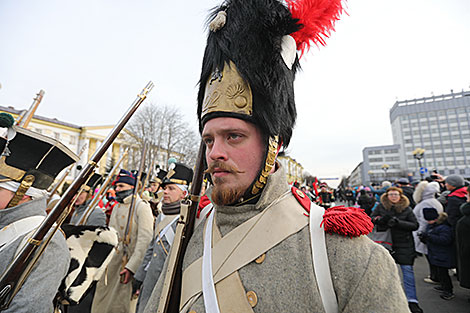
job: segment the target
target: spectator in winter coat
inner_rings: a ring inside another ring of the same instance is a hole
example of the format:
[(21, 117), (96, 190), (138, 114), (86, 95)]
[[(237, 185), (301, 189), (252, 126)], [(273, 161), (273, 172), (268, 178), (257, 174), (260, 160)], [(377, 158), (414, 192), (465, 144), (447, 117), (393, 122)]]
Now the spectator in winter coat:
[(407, 197), (410, 202), (410, 207), (413, 209), (415, 207), (416, 203), (413, 198), (414, 188), (415, 187), (411, 186), (409, 180), (406, 178), (399, 178), (397, 182), (397, 186), (403, 190), (403, 194)]
[(462, 176), (458, 175), (449, 175), (445, 181), (446, 187), (450, 192), (447, 196), (447, 204), (444, 211), (448, 214), (448, 221), (454, 231), (456, 226), (457, 221), (463, 216), (460, 210), (461, 205), (466, 202), (467, 189), (464, 186), (464, 180)]
[(375, 199), (371, 193), (366, 191), (367, 190), (363, 189), (361, 191), (360, 189), (360, 194), (357, 202), (361, 209), (363, 209), (367, 215), (368, 214), (370, 216), (372, 212), (372, 208), (374, 207), (375, 203)]
[(424, 208), (423, 213), (424, 217), (428, 222), (429, 224), (425, 232), (419, 234), (421, 240), (427, 244), (428, 248), (429, 262), (436, 267), (441, 285), (440, 287), (435, 287), (436, 290), (442, 291), (441, 298), (445, 300), (450, 300), (454, 298), (452, 282), (448, 272), (449, 268), (455, 268), (456, 264), (455, 256), (453, 246), (453, 234), (451, 226), (447, 223), (447, 215), (445, 212), (438, 214), (434, 208)]
[(430, 276), (425, 278), (424, 281), (428, 283), (438, 283), (438, 276), (437, 269), (429, 261), (427, 247), (419, 238), (417, 234), (425, 232), (429, 222), (424, 218), (423, 209), (428, 208), (434, 208), (439, 213), (443, 212), (443, 206), (435, 197), (436, 193), (438, 193), (440, 189), (439, 184), (435, 182), (429, 183), (426, 181), (422, 181), (417, 186), (413, 195), (414, 200), (417, 204), (413, 210), (419, 224), (418, 230), (413, 232), (416, 251), (425, 255), (428, 261), (430, 270)]
[(376, 190), (376, 189), (372, 188), (374, 187), (372, 186), (369, 187), (374, 195), (376, 196), (376, 200), (379, 201), (380, 201), (380, 198), (387, 190), (392, 185), (391, 182), (387, 181), (383, 181), (381, 185), (381, 188)]
[(463, 215), (463, 217), (458, 220), (456, 227), (457, 262), (459, 280), (461, 287), (470, 289), (470, 222), (470, 186), (467, 189), (467, 202), (461, 206), (460, 210)]
[(409, 205), (409, 201), (407, 197), (403, 195), (403, 191), (399, 188), (395, 187), (389, 187), (385, 193), (381, 197), (381, 202), (371, 214), (372, 221), (382, 230), (391, 229), (392, 239), (392, 248), (394, 252), (392, 255), (396, 263), (400, 265), (403, 275), (404, 288), (408, 301), (411, 312), (423, 312), (419, 306), (416, 292), (415, 281), (413, 266), (416, 255), (414, 242), (412, 231), (417, 230), (419, 225), (415, 216)]

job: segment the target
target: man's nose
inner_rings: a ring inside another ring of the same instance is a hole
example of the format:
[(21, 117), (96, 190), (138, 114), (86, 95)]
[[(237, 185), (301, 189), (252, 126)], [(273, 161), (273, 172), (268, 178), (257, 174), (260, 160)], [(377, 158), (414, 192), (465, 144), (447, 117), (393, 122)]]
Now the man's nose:
[(229, 158), (228, 157), (225, 144), (224, 144), (223, 140), (219, 140), (215, 139), (214, 140), (212, 147), (208, 150), (208, 154), (207, 155), (210, 159), (215, 160), (226, 160)]

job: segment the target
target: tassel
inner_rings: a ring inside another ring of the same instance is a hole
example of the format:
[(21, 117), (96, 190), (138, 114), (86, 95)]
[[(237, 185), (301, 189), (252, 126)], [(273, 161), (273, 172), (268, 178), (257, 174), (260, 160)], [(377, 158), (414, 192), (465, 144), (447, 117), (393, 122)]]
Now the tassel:
[(330, 34), (334, 29), (335, 22), (339, 19), (340, 15), (343, 11), (341, 0), (286, 0), (288, 8), (291, 12), (293, 18), (298, 19), (303, 26), (300, 30), (290, 35), (296, 40), (297, 45), (297, 49), (301, 51), (301, 55), (310, 48), (312, 41), (316, 46), (321, 45), (325, 46), (325, 38), (328, 38)]
[(369, 216), (361, 208), (351, 207), (338, 206), (327, 209), (323, 217), (322, 225), (327, 233), (334, 233), (345, 236), (356, 237), (369, 234), (373, 228), (373, 224)]
[(219, 30), (225, 25), (226, 21), (226, 17), (227, 15), (225, 11), (219, 11), (217, 15), (211, 22), (209, 25), (209, 29), (213, 32), (215, 32)]

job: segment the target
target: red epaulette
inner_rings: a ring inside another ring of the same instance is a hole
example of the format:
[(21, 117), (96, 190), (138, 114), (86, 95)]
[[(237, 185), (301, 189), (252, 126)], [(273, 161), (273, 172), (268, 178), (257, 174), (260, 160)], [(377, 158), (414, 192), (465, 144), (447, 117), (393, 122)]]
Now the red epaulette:
[(354, 207), (335, 206), (326, 210), (323, 219), (322, 224), (324, 227), (326, 233), (334, 233), (345, 236), (356, 237), (369, 234), (373, 228), (373, 224), (369, 216), (362, 209)]
[(200, 216), (200, 213), (204, 207), (211, 203), (207, 195), (203, 195), (200, 200), (199, 202), (197, 214), (197, 218), (201, 217)]
[(292, 185), (291, 191), (294, 196), (296, 199), (306, 211), (308, 214), (310, 211), (311, 202), (308, 196), (301, 190), (293, 186)]
[[(326, 210), (323, 219), (322, 224), (324, 227), (326, 233), (334, 233), (345, 236), (356, 237), (369, 234), (373, 228), (373, 224), (369, 216), (362, 209), (354, 207), (335, 206)], [(292, 193), (301, 206), (307, 211), (306, 217), (310, 213), (311, 201), (305, 193), (296, 187), (291, 188)]]

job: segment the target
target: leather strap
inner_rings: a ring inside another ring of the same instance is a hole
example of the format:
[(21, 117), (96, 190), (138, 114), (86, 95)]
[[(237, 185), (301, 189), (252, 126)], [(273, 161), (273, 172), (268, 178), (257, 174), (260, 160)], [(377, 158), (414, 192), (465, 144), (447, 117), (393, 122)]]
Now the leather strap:
[(324, 309), (326, 313), (338, 313), (338, 305), (331, 277), (331, 276), (325, 238), (325, 232), (322, 224), (324, 209), (318, 206), (312, 204), (310, 210), (309, 225), (313, 267), (317, 283)]
[[(272, 248), (289, 236), (296, 233), (308, 224), (308, 219), (304, 214), (304, 210), (290, 193), (290, 190), (288, 195), (281, 199), (271, 207), (266, 209), (252, 218), (237, 227), (225, 236), (216, 244), (212, 247), (212, 262), (215, 284), (254, 260), (264, 253)], [(199, 258), (186, 269), (183, 273), (183, 277), (181, 301), (180, 309), (195, 296), (199, 296), (202, 290), (202, 280), (201, 276), (202, 262), (202, 258)]]
[(29, 233), (40, 225), (45, 218), (45, 216), (31, 216), (16, 221), (4, 227), (0, 231), (0, 252), (6, 248), (20, 237), (25, 235)]

